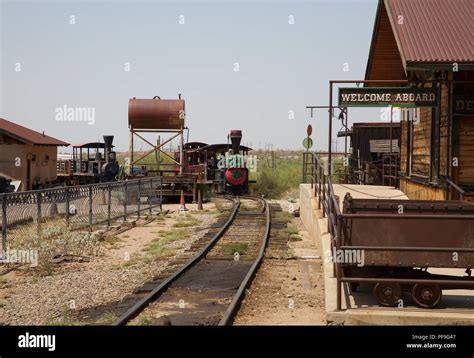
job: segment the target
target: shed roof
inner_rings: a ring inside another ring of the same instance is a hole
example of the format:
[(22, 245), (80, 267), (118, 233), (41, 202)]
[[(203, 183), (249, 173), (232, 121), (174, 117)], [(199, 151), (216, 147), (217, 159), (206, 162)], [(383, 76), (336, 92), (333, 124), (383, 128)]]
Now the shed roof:
[(20, 141), (27, 144), (39, 145), (52, 146), (67, 146), (70, 144), (57, 139), (44, 134), (45, 133), (40, 133), (2, 118), (0, 118), (0, 133), (7, 135)]

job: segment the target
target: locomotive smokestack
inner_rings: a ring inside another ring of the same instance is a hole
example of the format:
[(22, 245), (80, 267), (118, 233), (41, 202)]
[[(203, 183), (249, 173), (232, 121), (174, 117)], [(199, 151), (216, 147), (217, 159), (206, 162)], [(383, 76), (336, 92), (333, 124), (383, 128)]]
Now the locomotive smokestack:
[(113, 142), (114, 136), (110, 135), (105, 135), (103, 136), (105, 147), (106, 149), (110, 149), (112, 148), (112, 144)]
[(230, 134), (230, 138), (232, 146), (232, 149), (234, 154), (238, 154), (240, 150), (240, 145), (242, 137), (242, 131), (240, 130), (231, 130)]
[(109, 158), (112, 151), (112, 145), (114, 137), (115, 136), (109, 135), (105, 135), (103, 136), (105, 148), (105, 158), (107, 162), (109, 162), (111, 158)]

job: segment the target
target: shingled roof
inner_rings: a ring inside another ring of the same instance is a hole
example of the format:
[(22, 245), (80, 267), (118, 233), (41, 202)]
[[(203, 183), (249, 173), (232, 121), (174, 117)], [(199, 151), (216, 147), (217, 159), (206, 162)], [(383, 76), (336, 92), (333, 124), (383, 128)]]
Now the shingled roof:
[(0, 117), (0, 133), (7, 135), (20, 141), (27, 144), (39, 145), (52, 146), (67, 146), (70, 144), (57, 139), (22, 126), (4, 119)]

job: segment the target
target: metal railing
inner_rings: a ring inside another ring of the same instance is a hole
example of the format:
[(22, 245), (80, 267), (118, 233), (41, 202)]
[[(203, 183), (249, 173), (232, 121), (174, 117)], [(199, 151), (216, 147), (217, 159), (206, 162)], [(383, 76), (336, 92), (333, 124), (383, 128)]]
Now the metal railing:
[[(311, 162), (310, 162), (313, 167), (311, 170), (312, 175), (309, 175), (311, 179), (311, 188), (314, 189), (315, 196), (317, 199), (318, 209), (322, 210), (323, 218), (327, 217), (328, 231), (330, 235), (331, 243), (331, 253), (335, 249), (337, 250), (341, 245), (340, 241), (342, 225), (342, 216), (336, 196), (333, 188), (331, 176), (328, 175), (326, 166), (315, 153), (307, 152), (306, 155), (312, 155)], [(333, 275), (335, 275), (337, 279), (337, 305), (339, 311), (341, 308), (341, 266), (333, 261)], [(308, 174), (304, 176), (307, 178)], [(309, 158), (303, 158), (306, 160)]]
[(464, 195), (465, 191), (460, 187), (449, 179), (447, 177), (445, 180), (447, 184), (458, 192), (460, 196), (460, 200), (464, 200)]
[(126, 221), (131, 214), (140, 217), (141, 212), (148, 210), (151, 214), (152, 208), (162, 205), (162, 177), (152, 177), (130, 180), (87, 185), (63, 187), (12, 193), (0, 194), (1, 212), (0, 223), (2, 230), (2, 249), (6, 250), (8, 243), (18, 237), (26, 235), (40, 234), (44, 225), (59, 225), (73, 230), (87, 228), (91, 231), (94, 225), (106, 224), (110, 226), (117, 218)]

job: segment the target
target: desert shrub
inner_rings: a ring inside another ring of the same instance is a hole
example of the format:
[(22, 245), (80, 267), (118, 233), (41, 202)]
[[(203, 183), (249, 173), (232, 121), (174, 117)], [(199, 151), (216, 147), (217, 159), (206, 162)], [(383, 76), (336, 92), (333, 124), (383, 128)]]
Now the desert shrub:
[(16, 250), (36, 250), (38, 259), (37, 265), (31, 267), (41, 275), (50, 275), (54, 269), (54, 264), (53, 259), (59, 255), (65, 254), (74, 255), (98, 255), (102, 247), (103, 237), (103, 233), (88, 233), (73, 231), (58, 225), (44, 227), (40, 233), (30, 234), (16, 240), (12, 243), (12, 248)]
[(280, 198), (289, 192), (297, 189), (302, 180), (302, 158), (297, 158), (276, 157), (276, 164), (273, 166), (266, 156), (261, 159), (259, 157), (258, 166), (258, 173), (251, 173), (251, 179), (255, 179), (256, 183), (251, 185), (251, 189), (254, 194), (259, 195), (263, 194), (268, 198)]

